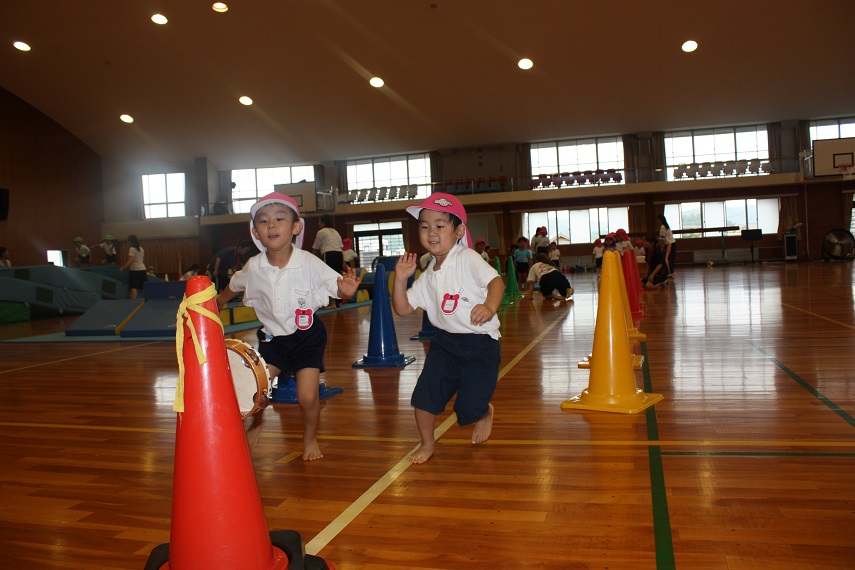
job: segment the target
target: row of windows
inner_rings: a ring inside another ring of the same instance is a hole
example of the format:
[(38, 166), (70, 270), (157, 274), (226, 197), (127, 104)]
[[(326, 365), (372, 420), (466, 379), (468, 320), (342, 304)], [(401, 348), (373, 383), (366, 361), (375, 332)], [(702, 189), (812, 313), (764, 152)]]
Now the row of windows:
[[(669, 204), (665, 206), (664, 213), (672, 230), (699, 229), (697, 233), (686, 233), (681, 236), (687, 238), (722, 235), (720, 230), (703, 231), (703, 228), (737, 227), (739, 229), (727, 231), (724, 235), (739, 235), (743, 229), (759, 229), (764, 233), (776, 233), (778, 226), (779, 202), (778, 198), (765, 198)], [(534, 236), (538, 228), (546, 226), (548, 237), (559, 245), (592, 243), (601, 236), (621, 228), (628, 229), (629, 207), (610, 207), (573, 210), (552, 210), (545, 212), (527, 213), (523, 215), (523, 229), (525, 237)]]
[[(765, 126), (746, 126), (742, 127), (693, 130), (666, 133), (664, 141), (667, 178), (673, 181), (675, 165), (753, 160), (769, 161), (768, 136)], [(536, 143), (531, 146), (531, 175), (592, 171), (614, 169), (621, 172), (625, 167), (622, 137), (600, 137), (594, 138)], [(431, 187), (431, 171), (429, 153), (347, 161), (347, 191), (410, 185), (419, 185), (418, 199), (426, 197)], [(232, 170), (232, 211), (236, 213), (248, 212), (252, 204), (260, 197), (273, 191), (274, 185), (314, 181), (314, 167), (310, 165), (298, 166)], [(143, 175), (143, 197), (146, 218), (177, 217), (186, 215), (184, 173)], [(825, 139), (855, 137), (855, 118), (812, 121), (809, 128), (811, 141)]]

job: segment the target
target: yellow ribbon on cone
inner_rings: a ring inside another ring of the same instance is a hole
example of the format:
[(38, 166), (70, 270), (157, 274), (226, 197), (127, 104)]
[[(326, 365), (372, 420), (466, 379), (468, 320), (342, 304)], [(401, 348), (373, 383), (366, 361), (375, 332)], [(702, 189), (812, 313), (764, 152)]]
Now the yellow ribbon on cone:
[(224, 329), (218, 315), (200, 305), (218, 296), (212, 283), (209, 287), (189, 297), (185, 296), (180, 305), (177, 313), (176, 342), (176, 351), (179, 367), (179, 373), (173, 407), (173, 411), (180, 413), (184, 411), (184, 377), (185, 373), (184, 362), (182, 353), (184, 340), (184, 319), (186, 318), (193, 342), (198, 362), (201, 365), (206, 363), (207, 359), (201, 347), (195, 327), (188, 312), (193, 311), (216, 322), (223, 331)]

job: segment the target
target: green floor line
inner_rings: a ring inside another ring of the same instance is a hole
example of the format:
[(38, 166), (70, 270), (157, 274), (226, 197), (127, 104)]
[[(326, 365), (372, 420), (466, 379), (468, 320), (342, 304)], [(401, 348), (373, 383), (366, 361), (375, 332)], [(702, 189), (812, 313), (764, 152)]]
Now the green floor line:
[[(668, 506), (661, 447), (650, 445), (648, 449), (653, 517), (657, 570), (675, 570), (676, 567)], [(647, 435), (650, 441), (659, 441), (658, 428), (655, 405), (646, 410)], [(644, 392), (653, 393), (652, 383), (649, 371), (646, 343), (640, 343), (641, 353), (644, 357), (642, 369)]]
[(850, 426), (855, 427), (855, 418), (846, 412), (803, 379), (778, 360), (769, 354), (766, 350), (759, 346), (754, 341), (748, 340), (749, 344), (757, 351), (768, 359), (800, 385), (839, 416), (847, 422)]

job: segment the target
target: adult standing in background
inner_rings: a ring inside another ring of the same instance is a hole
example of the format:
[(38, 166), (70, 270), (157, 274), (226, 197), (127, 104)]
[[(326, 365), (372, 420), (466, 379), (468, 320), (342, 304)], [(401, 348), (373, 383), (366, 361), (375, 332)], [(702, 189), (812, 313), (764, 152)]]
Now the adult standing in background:
[[(320, 216), (319, 223), (320, 228), (317, 234), (312, 247), (314, 253), (320, 257), (326, 264), (329, 267), (340, 274), (344, 270), (343, 242), (342, 238), (338, 231), (333, 227), (332, 217), (328, 214)], [(339, 307), (341, 304), (341, 299), (336, 299), (331, 297), (329, 307)]]
[(138, 235), (132, 234), (127, 238), (130, 245), (127, 263), (118, 269), (119, 276), (125, 269), (129, 269), (129, 279), (130, 299), (136, 299), (140, 290), (142, 290), (144, 284), (147, 280), (147, 272), (144, 260), (144, 251), (139, 242)]
[(332, 218), (329, 214), (325, 214), (320, 217), (319, 222), (320, 229), (317, 234), (312, 247), (314, 253), (320, 257), (330, 268), (334, 269), (337, 273), (341, 273), (343, 268), (343, 241), (341, 235), (333, 226)]
[(4, 246), (0, 246), (0, 268), (8, 267), (12, 266), (11, 262), (8, 258), (8, 248)]
[(208, 269), (212, 279), (216, 282), (217, 292), (221, 292), (228, 284), (233, 274), (242, 268), (246, 256), (253, 244), (248, 240), (239, 240), (235, 246), (224, 249), (217, 253), (208, 265)]
[(668, 277), (674, 276), (674, 268), (677, 250), (675, 238), (664, 214), (660, 214), (655, 217), (660, 222), (659, 237), (663, 244), (666, 271)]

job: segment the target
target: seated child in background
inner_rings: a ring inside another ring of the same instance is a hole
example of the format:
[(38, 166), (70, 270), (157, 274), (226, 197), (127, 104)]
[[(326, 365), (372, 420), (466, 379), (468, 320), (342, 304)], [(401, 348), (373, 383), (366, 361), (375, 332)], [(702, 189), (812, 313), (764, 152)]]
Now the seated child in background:
[(546, 256), (539, 253), (536, 257), (537, 262), (531, 268), (528, 275), (523, 296), (527, 296), (532, 301), (535, 283), (539, 282), (541, 293), (545, 299), (560, 300), (569, 300), (569, 297), (575, 292), (567, 279), (555, 266), (551, 264)]
[(665, 262), (665, 254), (660, 245), (659, 241), (656, 237), (649, 235), (644, 238), (643, 243), (645, 249), (647, 253), (648, 267), (649, 269), (647, 275), (641, 280), (644, 287), (650, 290), (655, 289), (669, 285), (667, 268)]
[(548, 256), (549, 262), (553, 264), (556, 268), (560, 268), (560, 250), (555, 242), (551, 242), (548, 248)]

